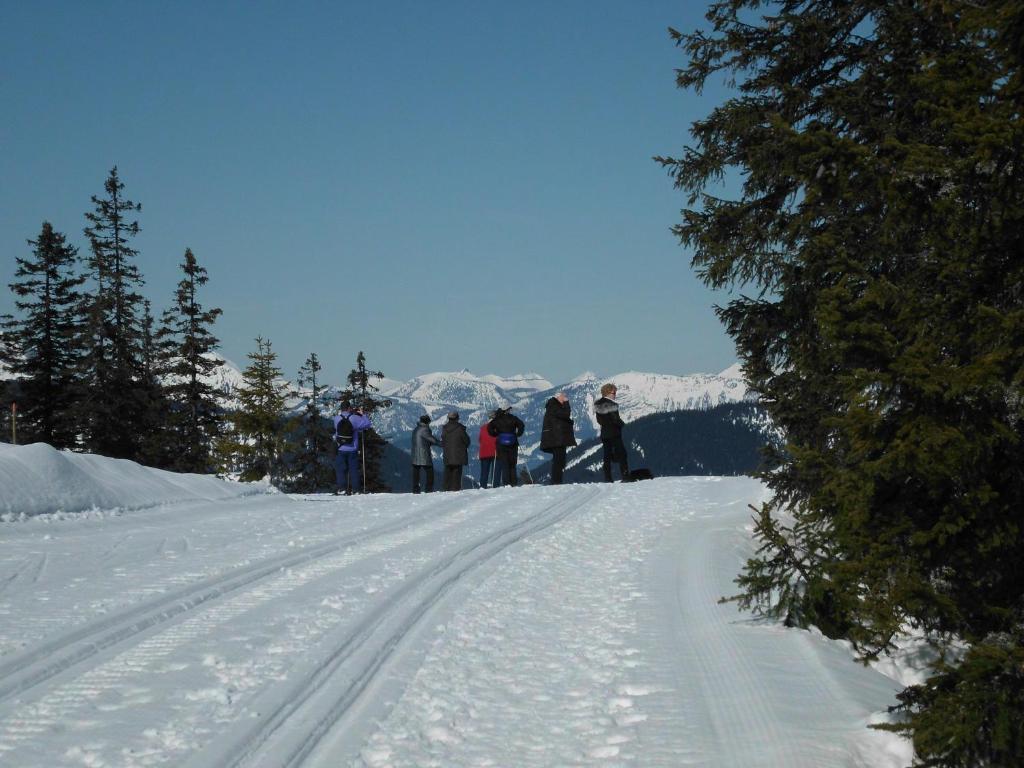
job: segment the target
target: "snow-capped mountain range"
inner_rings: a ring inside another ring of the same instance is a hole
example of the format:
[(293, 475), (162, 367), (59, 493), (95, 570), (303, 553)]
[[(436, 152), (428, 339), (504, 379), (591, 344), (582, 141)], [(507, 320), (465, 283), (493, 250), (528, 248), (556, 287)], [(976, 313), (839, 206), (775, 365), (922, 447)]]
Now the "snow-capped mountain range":
[[(629, 371), (605, 377), (588, 371), (567, 382), (555, 384), (535, 372), (504, 377), (492, 374), (478, 375), (466, 370), (423, 374), (406, 381), (387, 379), (376, 382), (379, 395), (391, 399), (392, 407), (374, 415), (377, 431), (401, 449), (408, 450), (408, 437), (422, 414), (427, 413), (436, 427), (445, 422), (449, 412), (457, 411), (469, 430), (475, 447), (478, 428), (496, 407), (510, 407), (527, 424), (520, 454), (530, 463), (539, 463), (549, 458), (538, 450), (545, 403), (557, 392), (564, 391), (571, 402), (578, 442), (582, 442), (599, 434), (593, 406), (602, 384), (613, 381), (618, 387), (618, 400), (623, 418), (628, 422), (653, 414), (680, 410), (705, 409), (719, 404), (749, 400), (748, 390), (737, 364), (717, 374), (694, 374), (685, 376)], [(208, 379), (208, 383), (225, 392), (231, 408), (234, 392), (244, 383), (241, 371), (232, 361), (224, 360)], [(325, 414), (335, 414), (340, 387), (329, 387), (322, 397), (322, 408)], [(297, 410), (306, 403), (300, 396), (288, 398), (288, 406)]]

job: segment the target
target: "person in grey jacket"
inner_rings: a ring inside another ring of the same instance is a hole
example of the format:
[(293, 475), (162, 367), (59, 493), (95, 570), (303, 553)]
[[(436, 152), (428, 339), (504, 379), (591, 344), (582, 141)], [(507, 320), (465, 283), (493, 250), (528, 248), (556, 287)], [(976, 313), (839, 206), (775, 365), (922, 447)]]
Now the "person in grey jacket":
[(431, 450), (432, 446), (440, 446), (440, 441), (434, 437), (430, 429), (430, 417), (425, 414), (420, 417), (419, 422), (412, 433), (411, 446), (411, 452), (413, 476), (413, 493), (420, 493), (420, 470), (425, 470), (426, 492), (432, 492), (434, 484), (434, 469)]
[(449, 414), (447, 423), (443, 426), (441, 440), (443, 451), (443, 460), (445, 467), (445, 491), (456, 491), (461, 490), (463, 469), (469, 462), (468, 450), (470, 443), (470, 438), (466, 429), (459, 421), (459, 414), (453, 411)]

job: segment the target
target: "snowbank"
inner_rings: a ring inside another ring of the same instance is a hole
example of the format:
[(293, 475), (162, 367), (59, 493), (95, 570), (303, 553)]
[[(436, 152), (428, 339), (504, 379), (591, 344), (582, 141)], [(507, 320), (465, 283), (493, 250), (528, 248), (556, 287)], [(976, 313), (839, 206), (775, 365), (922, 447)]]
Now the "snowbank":
[(268, 486), (227, 482), (211, 476), (177, 473), (144, 467), (134, 462), (94, 455), (58, 451), (45, 443), (20, 446), (0, 443), (0, 520), (5, 522), (54, 513), (74, 513), (97, 510), (136, 509), (183, 501), (207, 500), (212, 501), (268, 492)]

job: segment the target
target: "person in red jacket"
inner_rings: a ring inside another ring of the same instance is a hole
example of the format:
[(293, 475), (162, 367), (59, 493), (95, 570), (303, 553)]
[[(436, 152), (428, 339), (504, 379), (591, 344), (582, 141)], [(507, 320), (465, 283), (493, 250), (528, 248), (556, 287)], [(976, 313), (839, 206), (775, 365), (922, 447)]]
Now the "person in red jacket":
[[(480, 488), (487, 488), (491, 475), (496, 453), (496, 438), (488, 433), (488, 421), (480, 426), (478, 441), (479, 445), (480, 475)], [(489, 415), (493, 418), (494, 412)]]

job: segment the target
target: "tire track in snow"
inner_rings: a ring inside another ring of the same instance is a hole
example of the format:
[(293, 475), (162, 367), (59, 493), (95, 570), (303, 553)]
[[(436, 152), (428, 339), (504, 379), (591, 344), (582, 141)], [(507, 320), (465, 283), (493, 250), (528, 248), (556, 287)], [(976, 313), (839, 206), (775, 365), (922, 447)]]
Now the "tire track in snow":
[[(309, 583), (334, 573), (364, 559), (387, 552), (412, 541), (463, 523), (472, 516), (513, 501), (491, 497), (480, 504), (463, 507), (423, 522), (423, 509), (398, 521), (345, 540), (344, 544), (334, 544), (331, 552), (304, 553), (306, 560), (300, 566), (275, 564), (273, 572), (280, 574), (276, 579), (265, 580), (266, 573), (248, 579), (241, 585), (253, 588), (211, 605), (205, 600), (198, 604), (207, 608), (196, 615), (191, 614), (163, 631), (146, 637), (129, 649), (85, 671), (75, 679), (52, 688), (35, 701), (26, 704), (18, 701), (18, 709), (0, 722), (0, 754), (13, 759), (20, 743), (35, 739), (70, 720), (78, 710), (102, 697), (106, 692), (147, 673), (156, 661), (162, 660), (179, 648), (209, 634), (233, 619)], [(149, 628), (132, 626), (129, 638)], [(47, 677), (51, 677), (67, 667), (49, 669)], [(423, 524), (409, 524), (411, 517)], [(442, 501), (430, 507), (446, 507)]]
[(46, 554), (38, 554), (23, 557), (14, 572), (0, 581), (0, 594), (14, 583), (26, 581), (37, 584), (45, 573), (50, 557)]
[(303, 765), (325, 737), (334, 732), (347, 732), (345, 725), (364, 692), (401, 657), (404, 642), (432, 611), (440, 607), (460, 580), (524, 539), (552, 527), (594, 499), (600, 490), (581, 486), (571, 498), (558, 501), (513, 524), (500, 528), (446, 555), (411, 577), (384, 599), (354, 628), (347, 626), (342, 636), (325, 640), (326, 651), (304, 670), (296, 670), (285, 682), (265, 692), (247, 707), (250, 717), (241, 716), (235, 726), (184, 763), (185, 768), (235, 768), (245, 765), (291, 768)]
[[(251, 586), (285, 569), (297, 567), (359, 545), (378, 537), (432, 522), (429, 513), (444, 506), (439, 502), (430, 507), (378, 527), (268, 558), (192, 584), (182, 589), (163, 593), (156, 599), (132, 607), (36, 644), (31, 650), (4, 657), (0, 665), (0, 704), (44, 682), (52, 677), (100, 652), (209, 603)], [(46, 559), (43, 555), (36, 565), (36, 574)]]

